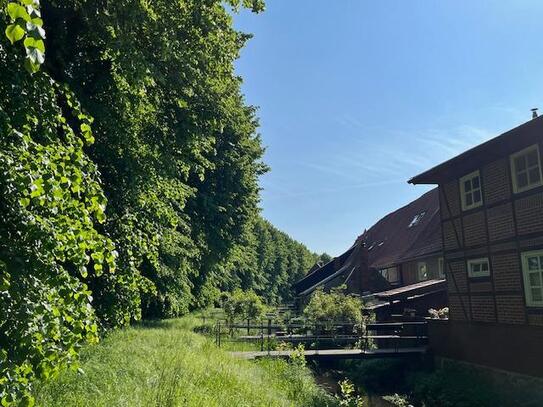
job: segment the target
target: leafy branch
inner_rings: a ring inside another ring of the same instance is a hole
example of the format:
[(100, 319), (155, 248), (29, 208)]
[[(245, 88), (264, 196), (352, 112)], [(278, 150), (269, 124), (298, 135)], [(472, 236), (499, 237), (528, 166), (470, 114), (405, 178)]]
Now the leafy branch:
[(45, 60), (45, 46), (44, 42), (46, 35), (43, 25), (43, 21), (41, 17), (40, 6), (39, 0), (19, 0), (15, 1), (10, 1), (5, 8), (5, 12), (9, 19), (9, 24), (5, 30), (5, 35), (12, 44), (22, 40), (26, 55), (24, 65), (27, 71), (32, 74), (38, 71)]

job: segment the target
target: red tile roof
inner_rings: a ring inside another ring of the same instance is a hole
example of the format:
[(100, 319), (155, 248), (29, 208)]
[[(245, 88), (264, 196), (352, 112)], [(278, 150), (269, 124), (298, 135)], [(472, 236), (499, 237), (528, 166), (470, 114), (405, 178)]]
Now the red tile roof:
[[(438, 188), (434, 188), (409, 204), (384, 217), (363, 235), (368, 250), (370, 267), (381, 268), (396, 265), (405, 261), (439, 253), (442, 249)], [(409, 226), (416, 217), (423, 215), (415, 225)]]
[[(356, 241), (346, 252), (323, 266), (309, 273), (301, 280), (294, 284), (297, 294), (309, 292), (326, 282), (345, 274), (351, 270), (358, 249), (365, 243), (368, 253), (369, 267), (378, 269), (396, 265), (409, 260), (437, 254), (442, 251), (438, 188), (428, 192), (409, 204), (384, 217), (361, 236)], [(414, 220), (418, 221), (412, 224)]]

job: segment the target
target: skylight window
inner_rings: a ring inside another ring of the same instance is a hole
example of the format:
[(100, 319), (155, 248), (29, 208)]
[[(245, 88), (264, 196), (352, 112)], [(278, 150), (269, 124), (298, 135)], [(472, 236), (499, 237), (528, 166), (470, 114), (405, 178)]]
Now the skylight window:
[(420, 213), (416, 215), (415, 215), (408, 227), (410, 228), (418, 225), (426, 214), (426, 211), (424, 211)]

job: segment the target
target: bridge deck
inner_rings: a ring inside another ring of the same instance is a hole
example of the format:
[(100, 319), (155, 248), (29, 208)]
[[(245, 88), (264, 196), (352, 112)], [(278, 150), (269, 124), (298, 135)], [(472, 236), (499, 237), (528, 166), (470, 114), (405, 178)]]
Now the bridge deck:
[[(420, 355), (426, 353), (427, 347), (413, 347), (411, 348), (383, 349), (362, 350), (358, 349), (335, 349), (313, 350), (304, 350), (305, 359), (364, 359), (390, 357), (406, 356), (411, 355)], [(291, 356), (293, 352), (292, 350), (286, 350), (284, 351), (257, 351), (235, 352), (231, 352), (232, 355), (239, 358), (250, 360), (268, 357), (275, 358), (287, 358)]]
[(280, 335), (282, 336), (274, 335), (244, 335), (236, 338), (237, 340), (244, 341), (256, 341), (264, 339), (274, 339), (278, 341), (289, 342), (317, 341), (346, 341), (364, 339), (398, 339), (423, 340), (429, 338), (424, 335), (417, 336), (413, 335), (338, 335), (334, 336), (328, 335), (322, 335), (318, 336), (314, 335)]

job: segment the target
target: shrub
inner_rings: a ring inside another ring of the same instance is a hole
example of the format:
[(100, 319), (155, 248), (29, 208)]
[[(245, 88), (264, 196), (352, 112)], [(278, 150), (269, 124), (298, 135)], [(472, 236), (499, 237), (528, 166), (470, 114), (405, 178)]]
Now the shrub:
[(328, 330), (332, 330), (335, 324), (344, 323), (350, 323), (362, 328), (365, 322), (365, 318), (362, 313), (363, 305), (362, 301), (357, 297), (351, 295), (345, 294), (343, 286), (331, 290), (331, 293), (325, 293), (321, 288), (315, 291), (303, 313), (309, 323), (317, 326), (321, 326)]
[(341, 407), (363, 407), (364, 403), (362, 397), (356, 394), (355, 388), (354, 384), (347, 379), (339, 382), (340, 391), (340, 395), (336, 396)]
[(236, 288), (228, 297), (224, 304), (224, 309), (228, 319), (232, 322), (235, 318), (256, 320), (264, 314), (266, 308), (261, 299), (254, 291), (250, 290), (246, 292)]
[(305, 348), (303, 344), (299, 344), (294, 349), (290, 355), (289, 358), (290, 363), (291, 363), (302, 368), (306, 367), (307, 363), (305, 356)]

